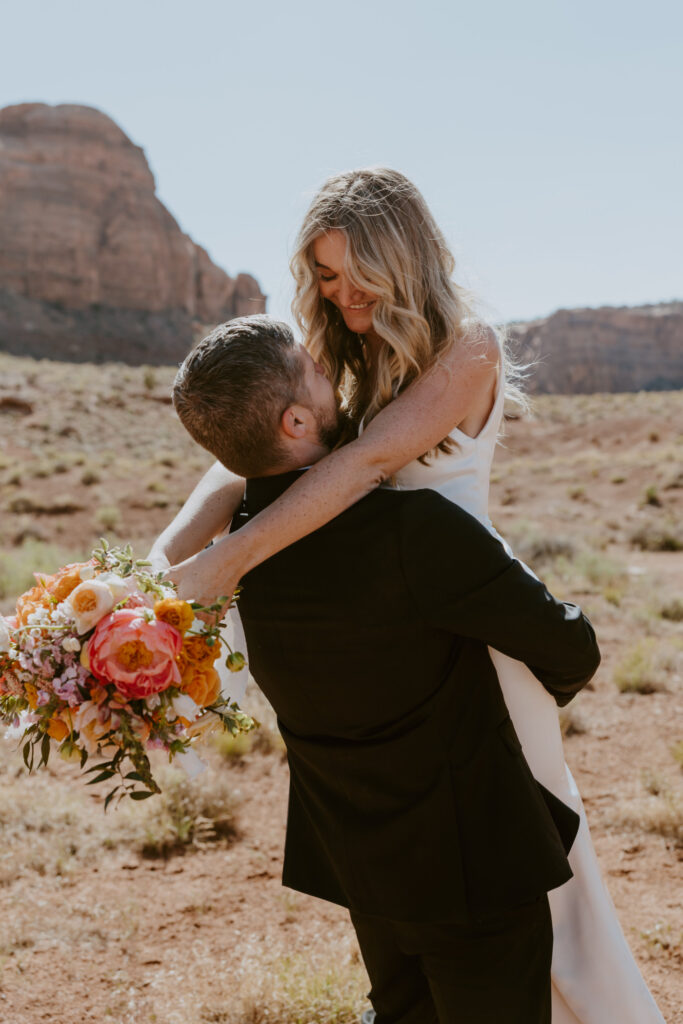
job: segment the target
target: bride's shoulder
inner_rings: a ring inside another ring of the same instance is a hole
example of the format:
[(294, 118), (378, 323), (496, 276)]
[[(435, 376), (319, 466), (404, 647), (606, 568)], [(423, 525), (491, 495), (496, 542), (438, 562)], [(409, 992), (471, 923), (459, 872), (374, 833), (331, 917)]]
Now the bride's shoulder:
[(477, 360), (487, 367), (494, 376), (501, 363), (502, 357), (502, 342), (498, 332), (493, 326), (485, 321), (474, 319), (468, 319), (463, 324), (463, 340), (469, 348), (471, 357)]

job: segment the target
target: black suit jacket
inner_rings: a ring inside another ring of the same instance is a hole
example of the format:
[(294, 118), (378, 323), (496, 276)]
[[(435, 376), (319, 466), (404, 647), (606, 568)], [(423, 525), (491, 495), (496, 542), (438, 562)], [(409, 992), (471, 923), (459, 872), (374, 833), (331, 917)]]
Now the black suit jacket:
[[(319, 530), (266, 561), (244, 577), (239, 606), (247, 640), (251, 672), (276, 711), (290, 766), (290, 795), (283, 880), (286, 885), (362, 912), (407, 921), (461, 919), (526, 902), (571, 878), (566, 854), (578, 826), (578, 817), (535, 782), (524, 759), (487, 650), (488, 645), (526, 663), (559, 704), (565, 704), (592, 676), (600, 660), (593, 629), (578, 607), (556, 601), (475, 519), (434, 492), (379, 489)], [(299, 474), (248, 480), (244, 507), (233, 523), (233, 531), (277, 497)]]

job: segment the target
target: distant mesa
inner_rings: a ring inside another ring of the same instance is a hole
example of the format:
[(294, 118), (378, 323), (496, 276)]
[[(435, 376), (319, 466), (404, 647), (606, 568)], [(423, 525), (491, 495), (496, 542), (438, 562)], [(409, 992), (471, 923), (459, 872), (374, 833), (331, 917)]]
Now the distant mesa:
[(230, 278), (180, 227), (155, 194), (155, 182), (144, 154), (106, 114), (88, 106), (30, 103), (0, 109), (0, 350), (22, 355), (74, 361), (168, 364), (182, 360), (201, 328), (241, 315), (265, 311), (266, 299), (254, 278), (244, 273)]
[(606, 307), (591, 309), (561, 310), (544, 319), (511, 325), (510, 330), (514, 349), (521, 361), (532, 364), (529, 376), (529, 390), (536, 393), (579, 393), (652, 391), (683, 389), (683, 301), (636, 307)]

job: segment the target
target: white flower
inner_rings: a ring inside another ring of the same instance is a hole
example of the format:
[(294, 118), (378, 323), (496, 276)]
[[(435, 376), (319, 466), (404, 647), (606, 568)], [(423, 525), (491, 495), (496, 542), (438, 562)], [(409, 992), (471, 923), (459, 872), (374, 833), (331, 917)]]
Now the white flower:
[(156, 709), (161, 703), (161, 699), (159, 693), (154, 693), (146, 698), (146, 704), (149, 709), (152, 710)]
[(10, 632), (9, 627), (4, 617), (0, 615), (0, 653), (8, 652), (10, 648)]
[(124, 600), (137, 590), (136, 583), (134, 577), (123, 578), (113, 572), (104, 572), (97, 575), (97, 582), (104, 584), (109, 588), (116, 603)]
[(61, 605), (74, 622), (77, 633), (84, 634), (94, 627), (104, 615), (111, 611), (116, 601), (110, 589), (106, 584), (96, 579), (80, 583)]
[(64, 651), (71, 652), (78, 652), (81, 648), (81, 644), (77, 637), (67, 637), (62, 641), (61, 645)]
[(171, 720), (175, 717), (181, 717), (191, 722), (201, 713), (201, 707), (195, 703), (189, 695), (181, 693), (173, 698), (170, 703), (170, 707), (174, 714), (166, 716)]
[(95, 568), (91, 565), (83, 565), (79, 571), (79, 576), (82, 581), (86, 581), (92, 579), (95, 575)]

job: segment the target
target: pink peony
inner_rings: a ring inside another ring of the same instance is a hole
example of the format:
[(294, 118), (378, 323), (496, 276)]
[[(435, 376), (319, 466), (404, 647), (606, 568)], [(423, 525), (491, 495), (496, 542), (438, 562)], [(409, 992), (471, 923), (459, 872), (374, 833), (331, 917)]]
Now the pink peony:
[(182, 646), (182, 636), (178, 630), (162, 621), (154, 619), (148, 621), (137, 609), (123, 608), (107, 615), (100, 620), (87, 646), (87, 654), (91, 671), (95, 677), (106, 683), (113, 683), (121, 694), (128, 699), (143, 698), (180, 683), (180, 674), (176, 660)]

